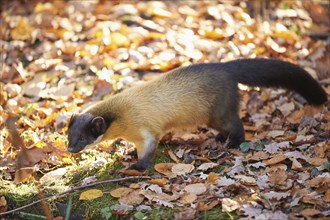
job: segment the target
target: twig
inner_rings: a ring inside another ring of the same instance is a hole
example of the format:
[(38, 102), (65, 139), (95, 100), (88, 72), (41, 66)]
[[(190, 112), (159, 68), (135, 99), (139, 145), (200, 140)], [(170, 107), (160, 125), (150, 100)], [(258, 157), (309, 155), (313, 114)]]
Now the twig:
[(89, 184), (72, 188), (61, 193), (56, 194), (48, 197), (43, 198), (18, 208), (5, 212), (0, 213), (0, 216), (10, 214), (23, 209), (31, 206), (38, 203), (43, 201), (52, 199), (81, 189), (97, 185), (102, 184), (108, 183), (119, 182), (128, 180), (145, 179), (150, 179), (150, 177), (146, 176), (131, 176), (129, 177), (119, 178), (96, 182)]

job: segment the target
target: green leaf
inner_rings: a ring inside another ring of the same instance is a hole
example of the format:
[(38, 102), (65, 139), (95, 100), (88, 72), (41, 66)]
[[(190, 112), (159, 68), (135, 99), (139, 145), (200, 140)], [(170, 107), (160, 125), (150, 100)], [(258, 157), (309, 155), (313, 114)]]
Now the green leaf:
[(248, 142), (244, 142), (240, 144), (240, 150), (245, 153), (246, 152), (248, 152), (250, 148), (250, 143)]
[(108, 220), (109, 219), (112, 217), (112, 213), (111, 212), (110, 207), (106, 207), (102, 209), (101, 210), (102, 217)]
[(143, 219), (145, 215), (141, 212), (136, 212), (134, 215), (134, 217), (138, 220), (142, 220)]

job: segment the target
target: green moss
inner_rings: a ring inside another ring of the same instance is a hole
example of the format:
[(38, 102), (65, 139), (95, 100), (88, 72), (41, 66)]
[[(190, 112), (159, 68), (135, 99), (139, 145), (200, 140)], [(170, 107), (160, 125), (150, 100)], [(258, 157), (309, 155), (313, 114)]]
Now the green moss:
[(38, 193), (36, 185), (32, 183), (26, 184), (13, 184), (12, 182), (6, 181), (2, 181), (0, 189), (0, 195), (6, 196), (5, 197), (10, 207), (13, 208), (19, 207), (34, 201)]
[(147, 219), (159, 220), (163, 220), (172, 219), (174, 218), (175, 209), (168, 208), (164, 207), (157, 207), (159, 208), (155, 208), (145, 214), (147, 217)]
[(210, 170), (215, 173), (219, 173), (223, 171), (226, 167), (227, 166), (220, 165), (222, 166), (218, 166), (212, 169)]
[(220, 206), (216, 206), (216, 207), (210, 210), (204, 211), (199, 212), (198, 215), (198, 219), (209, 220), (227, 220), (234, 219), (232, 218), (234, 217), (229, 214), (221, 211), (221, 207)]

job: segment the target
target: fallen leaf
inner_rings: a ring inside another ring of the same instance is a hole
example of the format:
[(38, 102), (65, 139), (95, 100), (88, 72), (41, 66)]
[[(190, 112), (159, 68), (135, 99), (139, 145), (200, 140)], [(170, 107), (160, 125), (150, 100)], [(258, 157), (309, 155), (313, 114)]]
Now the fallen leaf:
[(289, 148), (290, 146), (290, 142), (286, 141), (287, 142), (273, 143), (267, 144), (266, 143), (265, 148), (264, 150), (268, 153), (272, 154), (279, 153), (279, 150), (283, 148)]
[(162, 188), (155, 184), (151, 184), (151, 185), (147, 187), (147, 191), (148, 190), (158, 193), (162, 193)]
[(330, 203), (330, 189), (328, 189), (325, 193), (324, 198), (323, 196), (323, 201), (328, 202), (326, 203)]
[(190, 204), (194, 202), (197, 198), (197, 195), (193, 193), (187, 192), (185, 193), (181, 196), (179, 200), (180, 202), (181, 203), (186, 204)]
[(125, 187), (122, 187), (115, 189), (111, 191), (110, 190), (110, 195), (115, 198), (119, 198), (133, 191), (133, 189)]
[(247, 157), (248, 160), (258, 161), (267, 159), (269, 158), (269, 154), (266, 153), (262, 151), (259, 151), (255, 153), (254, 154)]
[(5, 212), (8, 210), (8, 205), (6, 200), (4, 196), (1, 196), (0, 199), (0, 213)]
[(229, 198), (225, 198), (221, 200), (222, 208), (222, 212), (231, 212), (236, 210), (240, 208), (240, 207), (239, 203)]
[(256, 185), (256, 180), (255, 178), (243, 175), (238, 175), (234, 176), (234, 178), (239, 180), (242, 184), (247, 185)]
[(178, 199), (180, 196), (177, 194), (170, 195), (165, 193), (159, 193), (153, 192), (149, 190), (141, 190), (140, 193), (142, 195), (148, 199), (148, 200), (153, 201), (163, 201), (170, 202)]
[(322, 212), (316, 209), (311, 208), (307, 208), (303, 210), (299, 213), (299, 214), (305, 217), (306, 218), (311, 218), (309, 217), (313, 216), (317, 215), (321, 213)]
[(297, 159), (293, 158), (289, 158), (292, 162), (292, 166), (290, 167), (294, 170), (296, 170), (301, 171), (303, 168), (303, 166)]
[(172, 170), (171, 168), (173, 174), (181, 176), (179, 175), (185, 175), (193, 171), (195, 167), (191, 164), (185, 164), (179, 163), (181, 164), (175, 164), (172, 168)]
[(213, 200), (211, 203), (207, 204), (206, 204), (203, 202), (199, 202), (197, 205), (197, 210), (200, 211), (206, 211), (211, 209), (218, 205), (221, 202), (217, 200)]
[(269, 199), (275, 199), (279, 201), (280, 200), (283, 198), (285, 198), (291, 195), (289, 193), (279, 192), (270, 191), (270, 192), (264, 194), (264, 196), (265, 196)]
[(31, 38), (32, 27), (27, 22), (24, 18), (21, 17), (16, 27), (15, 28), (11, 30), (11, 37), (16, 40), (27, 40)]
[(320, 166), (326, 162), (328, 160), (325, 158), (310, 158), (308, 159), (308, 163), (309, 163), (315, 166)]
[(95, 189), (90, 189), (85, 191), (80, 194), (79, 200), (93, 200), (95, 199), (103, 196), (103, 192), (101, 190)]
[(207, 183), (211, 184), (215, 184), (219, 178), (219, 177), (216, 173), (212, 172), (210, 174), (209, 172), (207, 179)]
[(292, 112), (294, 109), (294, 105), (291, 101), (290, 103), (286, 103), (278, 107), (278, 108), (282, 113), (285, 117), (292, 113)]
[(235, 184), (236, 182), (235, 180), (225, 177), (220, 177), (220, 179), (218, 181), (218, 186), (227, 186)]
[(263, 163), (267, 165), (273, 165), (281, 162), (285, 160), (286, 158), (286, 156), (282, 154), (276, 154), (275, 156), (274, 154), (272, 158), (268, 160), (264, 160)]
[(20, 183), (24, 183), (28, 182), (33, 179), (34, 168), (32, 167), (23, 167), (25, 168), (21, 168), (17, 170), (16, 170), (15, 174), (14, 183), (16, 184)]
[(218, 164), (216, 163), (211, 162), (209, 163), (204, 163), (200, 165), (197, 169), (198, 170), (206, 171), (207, 170), (218, 166)]
[(270, 183), (272, 183), (274, 185), (281, 185), (286, 181), (288, 177), (287, 172), (282, 169), (278, 169), (274, 171), (269, 173), (269, 179)]
[(236, 176), (234, 175), (239, 174), (245, 170), (245, 168), (241, 160), (241, 158), (237, 157), (235, 157), (235, 163), (233, 167), (231, 169), (227, 174), (231, 177)]
[(192, 193), (196, 195), (200, 195), (206, 192), (207, 188), (205, 185), (206, 184), (200, 183), (194, 183), (196, 184), (191, 184), (186, 186), (185, 188), (184, 186), (184, 190), (190, 193)]
[(142, 172), (137, 170), (131, 170), (123, 169), (125, 170), (121, 170), (120, 172), (130, 176), (142, 176), (146, 175), (146, 171)]
[(127, 193), (120, 197), (119, 200), (120, 204), (134, 205), (138, 205), (142, 203), (144, 199), (144, 197), (145, 196), (141, 195), (141, 190), (134, 190), (132, 191)]
[(148, 183), (153, 184), (157, 184), (157, 185), (162, 187), (163, 186), (168, 183), (168, 180), (164, 178), (160, 179), (152, 179), (147, 181)]
[(281, 136), (283, 136), (285, 132), (286, 131), (278, 130), (272, 130), (274, 131), (270, 131), (267, 136), (270, 137), (275, 138)]
[(157, 172), (165, 175), (170, 178), (174, 177), (175, 176), (172, 171), (172, 167), (176, 164), (174, 163), (158, 163), (160, 164), (156, 164), (154, 167)]
[(168, 153), (170, 157), (174, 162), (179, 163), (181, 162), (177, 156), (176, 156), (172, 150), (169, 150)]

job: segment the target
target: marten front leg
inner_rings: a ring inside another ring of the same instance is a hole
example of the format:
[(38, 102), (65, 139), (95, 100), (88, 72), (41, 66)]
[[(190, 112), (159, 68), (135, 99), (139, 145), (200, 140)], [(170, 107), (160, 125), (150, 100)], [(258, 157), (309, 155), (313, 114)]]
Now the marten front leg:
[(153, 160), (155, 152), (158, 142), (158, 138), (150, 132), (147, 130), (142, 130), (141, 133), (141, 140), (135, 142), (138, 158), (138, 162), (130, 166), (128, 169), (131, 169), (141, 171), (145, 171), (148, 167), (149, 169), (152, 160)]

